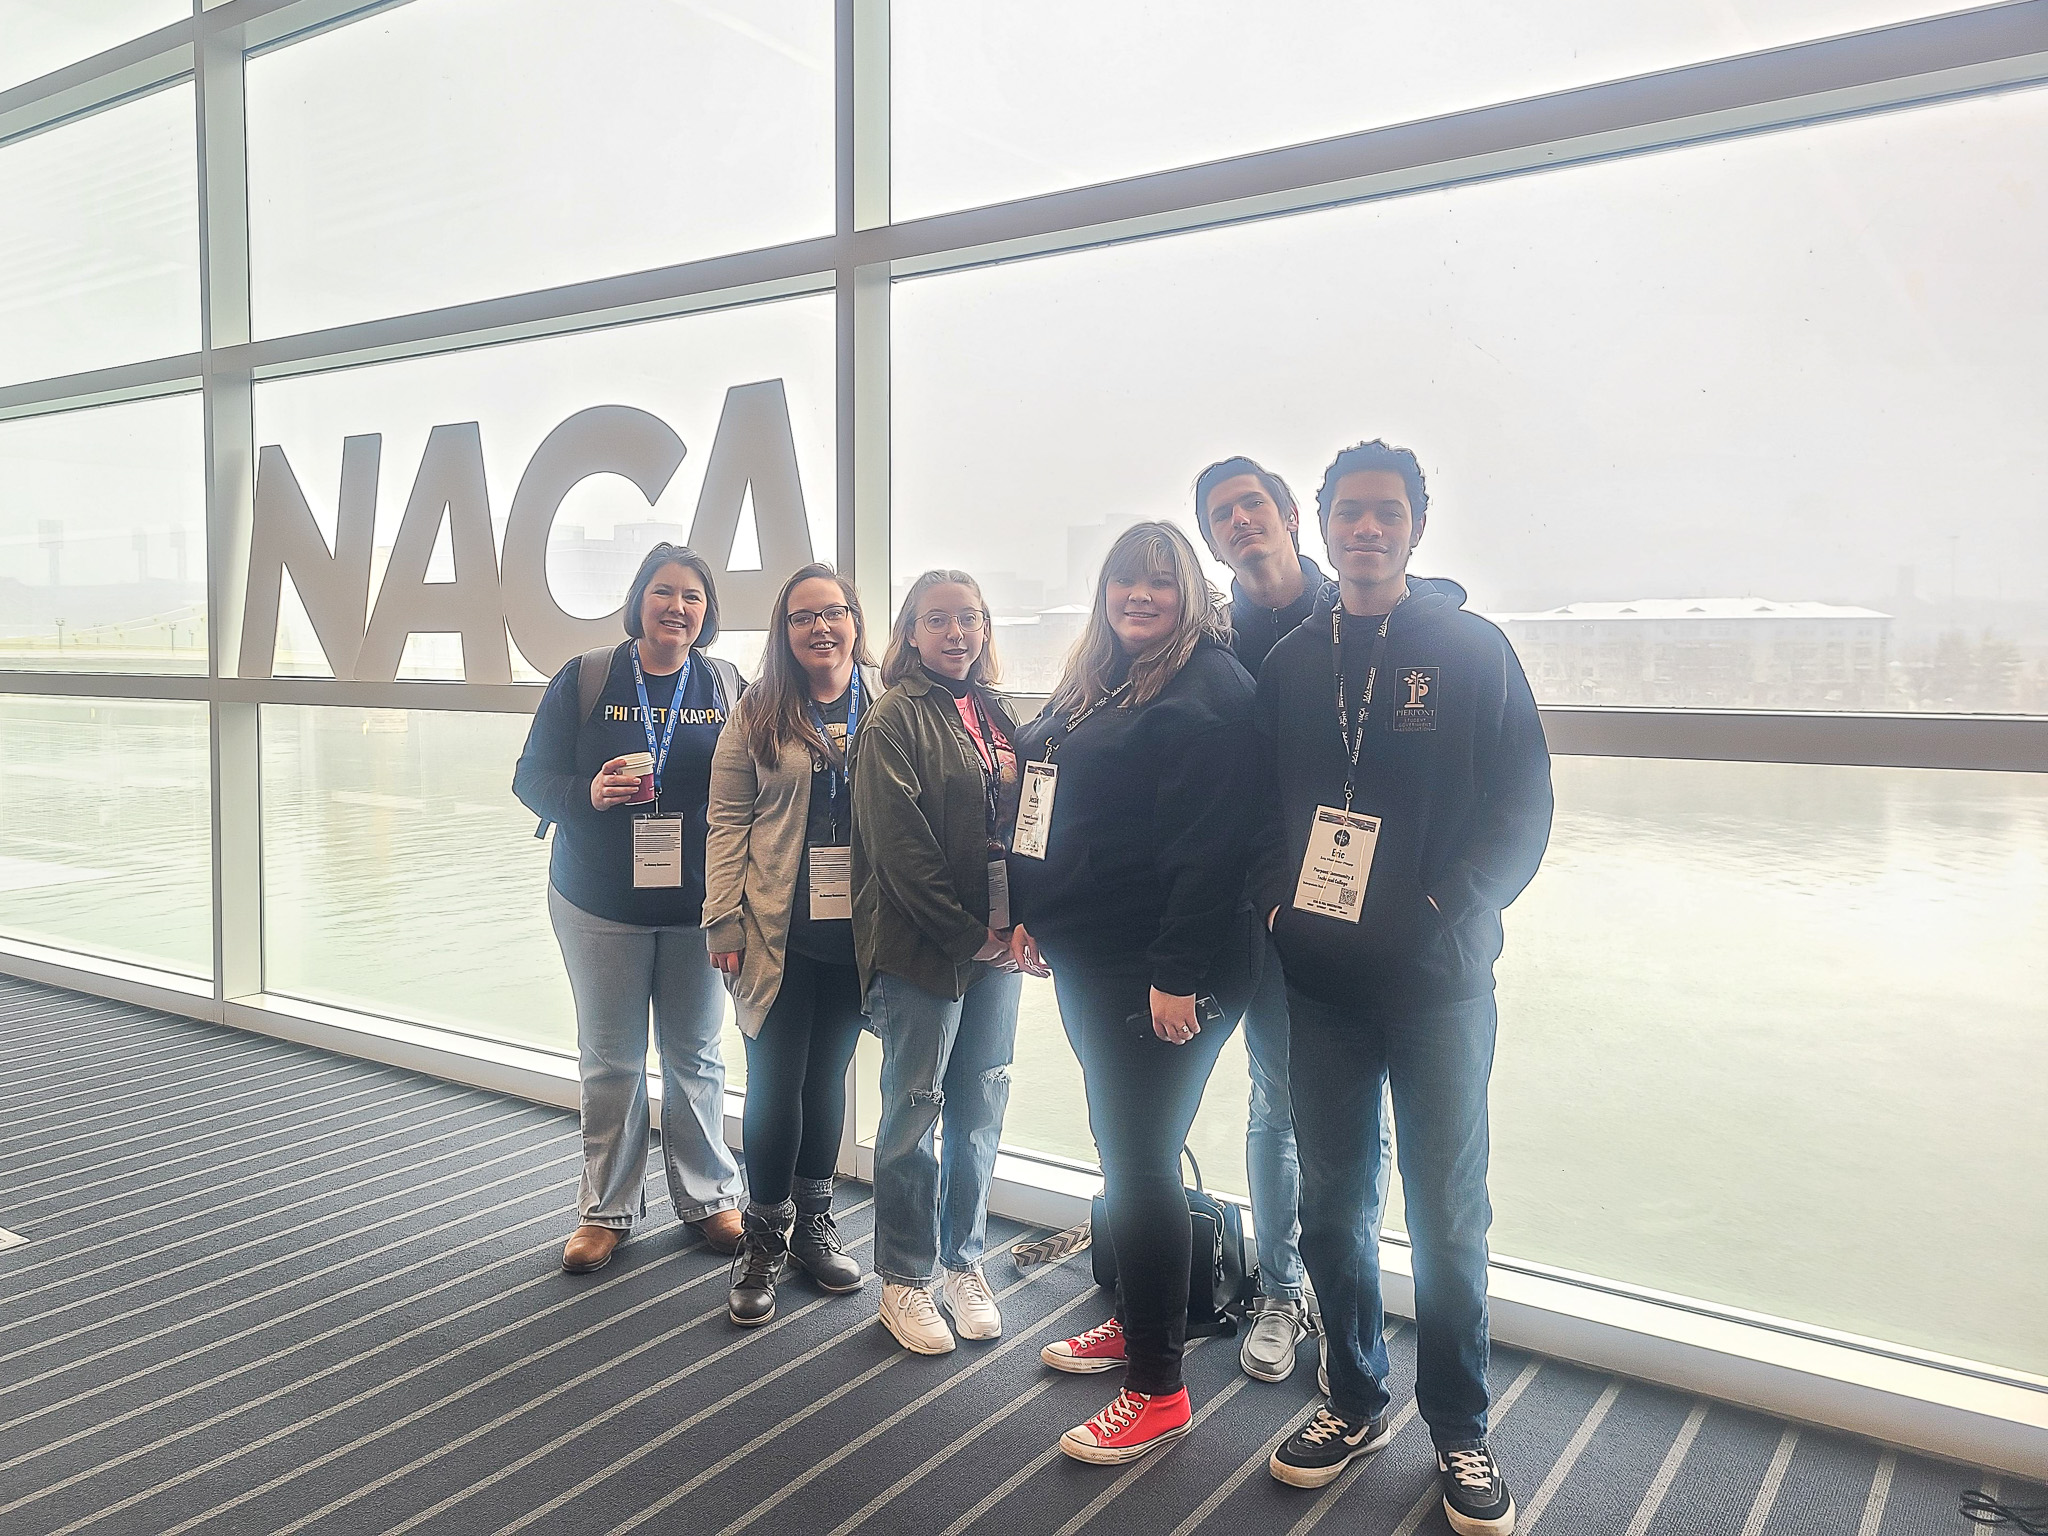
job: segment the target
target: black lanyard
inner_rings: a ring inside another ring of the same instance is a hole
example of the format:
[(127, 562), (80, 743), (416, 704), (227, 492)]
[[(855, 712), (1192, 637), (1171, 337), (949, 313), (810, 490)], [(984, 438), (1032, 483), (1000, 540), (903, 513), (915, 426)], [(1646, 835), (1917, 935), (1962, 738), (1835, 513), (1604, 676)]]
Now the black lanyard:
[(1057, 731), (1048, 738), (1043, 761), (1051, 762), (1059, 746), (1078, 729), (1079, 725), (1099, 710), (1115, 701), (1128, 691), (1130, 684), (1128, 679), (1099, 700), (1084, 706), (1068, 719), (1063, 732)]
[(996, 729), (991, 718), (982, 706), (978, 694), (970, 692), (968, 700), (980, 733), (971, 743), (983, 772), (987, 834), (992, 844), (997, 842), (1001, 816), (1001, 760)]
[(1345, 786), (1345, 811), (1351, 810), (1358, 767), (1367, 731), (1378, 673), (1384, 661), (1392, 610), (1382, 617), (1375, 633), (1355, 731), (1351, 723), (1341, 641), (1341, 621), (1344, 611), (1341, 601), (1332, 609), (1332, 632), (1336, 681), (1338, 722), (1349, 761)]

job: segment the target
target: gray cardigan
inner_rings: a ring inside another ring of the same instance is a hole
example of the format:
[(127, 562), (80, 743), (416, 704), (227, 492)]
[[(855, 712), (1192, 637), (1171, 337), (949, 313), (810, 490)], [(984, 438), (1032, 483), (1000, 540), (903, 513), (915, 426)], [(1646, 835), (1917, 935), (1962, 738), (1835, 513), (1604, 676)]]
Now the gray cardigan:
[[(761, 696), (758, 685), (743, 696), (714, 751), (709, 791), (703, 922), (711, 952), (744, 951), (739, 977), (729, 983), (740, 1029), (750, 1038), (757, 1036), (781, 988), (791, 910), (804, 851), (813, 770), (812, 753), (801, 747), (784, 750), (775, 764), (761, 763), (750, 751), (742, 723), (750, 700)], [(863, 691), (871, 705), (883, 692), (874, 669), (861, 668)]]

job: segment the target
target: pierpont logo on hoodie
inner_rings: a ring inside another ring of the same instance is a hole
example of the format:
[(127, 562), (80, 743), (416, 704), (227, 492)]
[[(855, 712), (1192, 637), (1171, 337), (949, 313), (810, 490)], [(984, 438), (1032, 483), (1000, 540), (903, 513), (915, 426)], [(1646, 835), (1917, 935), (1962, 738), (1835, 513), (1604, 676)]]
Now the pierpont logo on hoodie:
[(1392, 718), (1392, 730), (1399, 732), (1432, 731), (1436, 729), (1436, 698), (1438, 682), (1438, 669), (1431, 667), (1415, 667), (1404, 670), (1399, 676), (1400, 698)]

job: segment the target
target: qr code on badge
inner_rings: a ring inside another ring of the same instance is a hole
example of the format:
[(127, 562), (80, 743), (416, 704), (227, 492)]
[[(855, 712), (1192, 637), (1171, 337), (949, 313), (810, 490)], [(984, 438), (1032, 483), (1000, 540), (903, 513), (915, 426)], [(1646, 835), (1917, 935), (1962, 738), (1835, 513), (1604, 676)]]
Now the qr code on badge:
[(1355, 897), (1355, 889), (1350, 887), (1340, 887), (1337, 893), (1339, 904), (1345, 906), (1353, 904)]

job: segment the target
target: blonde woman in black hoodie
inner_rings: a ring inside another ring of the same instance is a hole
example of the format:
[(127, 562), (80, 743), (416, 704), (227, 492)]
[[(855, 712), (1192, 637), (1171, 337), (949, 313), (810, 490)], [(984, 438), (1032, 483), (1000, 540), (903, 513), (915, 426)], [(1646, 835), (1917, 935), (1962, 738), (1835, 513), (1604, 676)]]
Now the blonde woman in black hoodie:
[(1178, 1159), (1210, 1073), (1256, 982), (1246, 882), (1254, 782), (1253, 681), (1230, 653), (1227, 607), (1206, 580), (1190, 540), (1176, 527), (1152, 521), (1131, 527), (1111, 548), (1097, 582), (1091, 616), (1045, 713), (1019, 733), (1024, 784), (1009, 871), (1016, 914), (1013, 955), (1023, 969), (1052, 969), (1064, 1024), (1083, 1069), (1090, 1121), (1104, 1173), (1109, 1225), (1119, 1276), (1118, 1314), (1105, 1324), (1041, 1351), (1047, 1365), (1077, 1373), (1127, 1368), (1125, 1387), (1104, 1410), (1061, 1437), (1066, 1454), (1092, 1463), (1125, 1463), (1186, 1432), (1192, 1413), (1181, 1375), (1190, 1269), (1190, 1224)]

